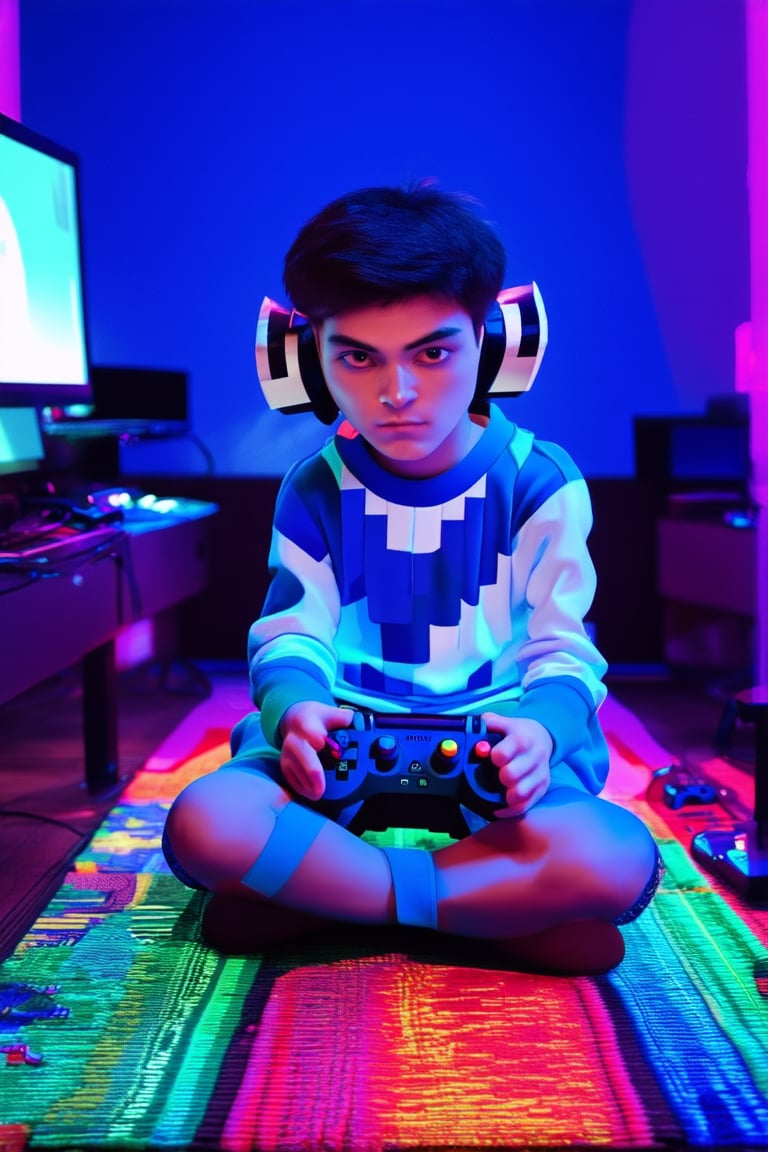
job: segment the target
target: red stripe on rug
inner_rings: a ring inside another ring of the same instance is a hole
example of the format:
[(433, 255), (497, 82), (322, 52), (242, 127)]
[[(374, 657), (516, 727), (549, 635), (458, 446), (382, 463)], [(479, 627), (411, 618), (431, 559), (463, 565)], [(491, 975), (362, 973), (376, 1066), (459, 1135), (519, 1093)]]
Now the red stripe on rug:
[(651, 1141), (650, 1124), (625, 1069), (617, 1037), (600, 994), (587, 981), (528, 976), (501, 970), (445, 966), (392, 955), (307, 965), (280, 975), (261, 1017), (220, 1144), (228, 1152), (273, 1152), (285, 1148), (343, 1148), (352, 1152), (394, 1148), (557, 1146), (578, 1139), (586, 1144), (637, 1147)]

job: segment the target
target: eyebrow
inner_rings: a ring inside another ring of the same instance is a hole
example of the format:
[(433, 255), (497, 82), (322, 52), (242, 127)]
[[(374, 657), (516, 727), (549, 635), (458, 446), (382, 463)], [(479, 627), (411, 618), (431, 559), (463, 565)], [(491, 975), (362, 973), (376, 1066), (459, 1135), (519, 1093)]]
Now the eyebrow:
[[(446, 326), (435, 330), (405, 345), (405, 350), (412, 350), (422, 346), (434, 343), (460, 333), (462, 328), (455, 326)], [(358, 339), (346, 336), (341, 333), (329, 335), (328, 340), (330, 344), (354, 347), (372, 353), (379, 352), (376, 347)]]

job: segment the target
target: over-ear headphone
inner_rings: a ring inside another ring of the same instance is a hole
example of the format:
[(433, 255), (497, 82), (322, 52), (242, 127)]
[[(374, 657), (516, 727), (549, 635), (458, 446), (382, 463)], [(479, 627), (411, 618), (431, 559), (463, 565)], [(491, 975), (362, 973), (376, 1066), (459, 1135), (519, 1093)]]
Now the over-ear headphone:
[[(313, 332), (307, 318), (294, 311), (288, 311), (266, 296), (260, 308), (257, 325), (255, 351), (257, 376), (268, 407), (285, 413), (312, 412), (325, 424), (332, 424), (338, 416), (338, 410), (327, 388), (322, 372)], [(548, 339), (547, 317), (538, 287), (532, 284), (502, 290), (486, 317), (474, 401), (480, 401), (487, 396), (500, 397), (516, 396), (530, 389), (540, 365)]]

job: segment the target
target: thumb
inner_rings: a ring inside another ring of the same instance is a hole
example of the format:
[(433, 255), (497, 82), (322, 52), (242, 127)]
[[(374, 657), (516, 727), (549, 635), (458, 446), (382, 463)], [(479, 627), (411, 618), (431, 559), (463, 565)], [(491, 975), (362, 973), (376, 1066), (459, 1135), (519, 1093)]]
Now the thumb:
[(353, 724), (354, 710), (349, 708), (342, 708), (338, 707), (329, 710), (328, 725), (329, 730), (336, 728), (346, 728)]

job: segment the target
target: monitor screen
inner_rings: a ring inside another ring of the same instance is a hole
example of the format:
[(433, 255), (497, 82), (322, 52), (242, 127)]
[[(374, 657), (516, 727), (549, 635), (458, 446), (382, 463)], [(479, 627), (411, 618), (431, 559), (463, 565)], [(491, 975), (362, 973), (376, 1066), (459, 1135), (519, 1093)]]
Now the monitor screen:
[(77, 156), (11, 119), (0, 114), (0, 406), (31, 405), (38, 408), (91, 402), (85, 308)]
[(44, 459), (44, 448), (36, 409), (30, 408), (13, 407), (0, 410), (0, 477), (35, 471)]

